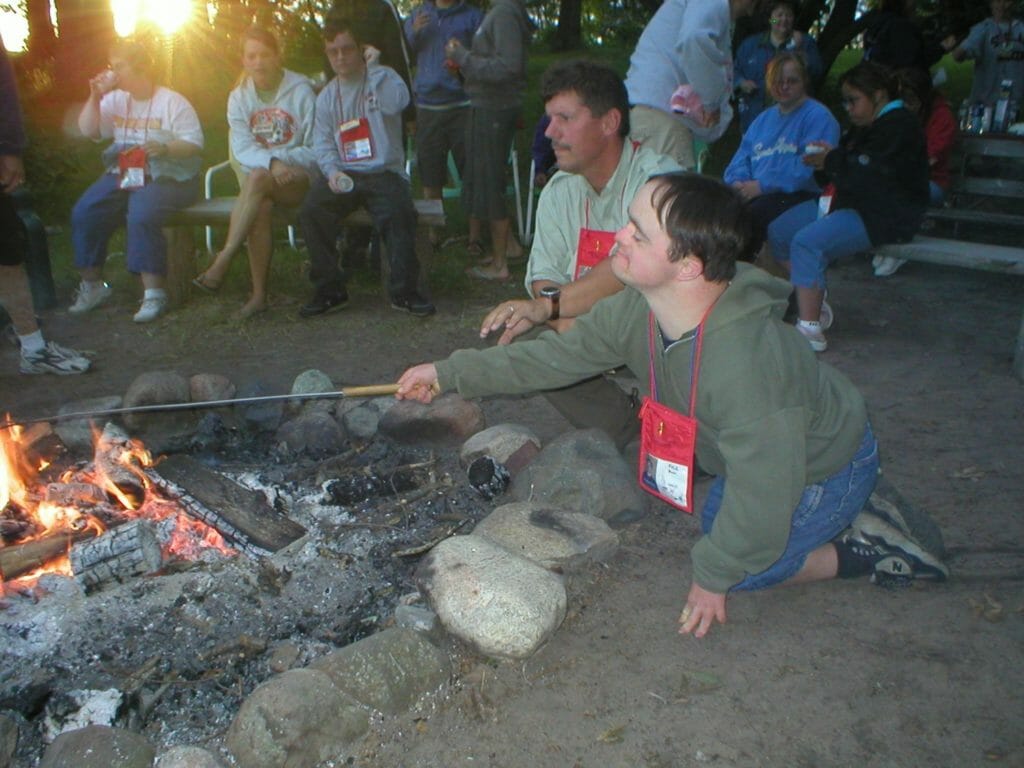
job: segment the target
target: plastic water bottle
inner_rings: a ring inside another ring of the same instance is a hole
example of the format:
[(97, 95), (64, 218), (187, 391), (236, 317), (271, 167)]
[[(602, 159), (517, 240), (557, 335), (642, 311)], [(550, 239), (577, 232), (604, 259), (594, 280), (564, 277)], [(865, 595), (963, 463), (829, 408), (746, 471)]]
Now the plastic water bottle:
[(960, 106), (958, 116), (958, 127), (961, 132), (966, 132), (969, 130), (970, 120), (970, 112), (971, 104), (969, 99), (964, 99)]
[(1000, 88), (1000, 95), (994, 106), (992, 124), (992, 131), (997, 132), (1004, 132), (1009, 126), (1009, 110), (1013, 84), (1013, 80), (1002, 80)]

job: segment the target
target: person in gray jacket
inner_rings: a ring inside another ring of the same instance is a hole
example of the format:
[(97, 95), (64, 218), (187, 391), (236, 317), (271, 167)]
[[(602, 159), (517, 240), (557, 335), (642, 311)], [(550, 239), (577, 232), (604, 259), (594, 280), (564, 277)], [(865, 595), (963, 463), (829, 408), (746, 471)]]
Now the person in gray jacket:
[(564, 333), (544, 333), (535, 340), (481, 350), (460, 350), (444, 361), (412, 367), (400, 376), (397, 398), (430, 402), (436, 393), (456, 389), (463, 397), (521, 393), (560, 386), (625, 363), (650, 393), (644, 403), (638, 479), (642, 488), (684, 510), (692, 511), (692, 484), (697, 465), (714, 476), (701, 512), (702, 536), (692, 548), (693, 575), (678, 629), (702, 638), (716, 621), (725, 623), (727, 594), (777, 585), (870, 574), (878, 584), (908, 583), (913, 578), (943, 580), (948, 568), (896, 521), (862, 510), (876, 483), (879, 467), (878, 448), (861, 394), (844, 374), (818, 361), (800, 334), (782, 321), (790, 286), (736, 257), (750, 248), (751, 224), (741, 197), (718, 181), (692, 173), (657, 176), (642, 187), (629, 206), (629, 223), (618, 232), (610, 264), (626, 289), (599, 302)]
[(466, 136), (466, 167), (463, 182), (463, 203), (470, 220), (470, 243), (478, 242), (481, 222), (489, 221), (493, 255), (479, 264), (470, 266), (466, 273), (475, 278), (507, 280), (509, 276), (506, 260), (511, 228), (505, 200), (506, 191), (505, 168), (515, 129), (520, 116), (526, 81), (527, 50), (532, 28), (523, 0), (492, 0), (491, 6), (473, 37), (472, 46), (468, 49), (456, 38), (449, 39), (445, 49), (446, 55), (457, 67), (464, 81), (471, 105)]

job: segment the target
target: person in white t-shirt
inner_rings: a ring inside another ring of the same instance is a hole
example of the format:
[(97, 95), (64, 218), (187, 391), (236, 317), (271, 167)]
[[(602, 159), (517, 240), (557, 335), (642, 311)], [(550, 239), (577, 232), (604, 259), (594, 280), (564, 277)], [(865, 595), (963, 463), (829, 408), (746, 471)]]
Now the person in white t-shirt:
[(194, 107), (180, 94), (155, 83), (153, 61), (147, 49), (140, 42), (125, 40), (115, 43), (110, 50), (110, 67), (89, 80), (90, 93), (77, 121), (83, 135), (97, 141), (112, 139), (102, 155), (106, 172), (76, 201), (71, 218), (75, 265), (83, 278), (70, 312), (77, 315), (95, 309), (113, 293), (102, 276), (109, 238), (120, 225), (126, 225), (127, 268), (140, 276), (144, 289), (143, 301), (133, 320), (148, 323), (163, 314), (168, 300), (165, 289), (167, 244), (162, 229), (170, 214), (193, 203), (199, 194), (199, 175), (204, 136)]
[(230, 148), (231, 160), (239, 179), (240, 193), (232, 213), (226, 242), (208, 268), (193, 280), (194, 285), (210, 293), (218, 291), (236, 253), (247, 243), (253, 294), (238, 314), (244, 318), (264, 310), (267, 305), (267, 280), (272, 252), (272, 211), (275, 204), (296, 207), (303, 201), (316, 170), (316, 160), (312, 147), (312, 138), (316, 97), (309, 79), (282, 67), (278, 41), (268, 30), (253, 26), (242, 36), (242, 72), (238, 85), (229, 94), (227, 113), (230, 130)]

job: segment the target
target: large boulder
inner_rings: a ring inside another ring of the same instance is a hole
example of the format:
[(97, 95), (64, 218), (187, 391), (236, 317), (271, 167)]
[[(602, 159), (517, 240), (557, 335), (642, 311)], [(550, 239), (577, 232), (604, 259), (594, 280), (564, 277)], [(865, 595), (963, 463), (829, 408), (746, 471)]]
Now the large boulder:
[(141, 736), (131, 731), (96, 725), (92, 725), (85, 728), (66, 732), (57, 737), (46, 750), (38, 768), (145, 768), (151, 768), (156, 753), (154, 748)]
[(268, 680), (246, 698), (228, 731), (225, 743), (240, 768), (281, 768), (285, 766), (316, 766), (328, 760), (336, 760), (346, 752), (352, 743), (366, 732), (369, 726), (368, 712), (337, 687), (325, 672), (309, 669), (294, 669)]
[(407, 443), (430, 443), (449, 445), (463, 441), (485, 427), (484, 413), (478, 404), (466, 400), (453, 393), (436, 398), (429, 406), (413, 401), (399, 401), (381, 416), (379, 427), (381, 432), (396, 441)]
[(528, 658), (552, 635), (565, 617), (568, 602), (562, 578), (532, 562), (480, 537), (470, 535), (450, 538), (437, 545), (422, 562), (417, 572), (417, 581), (420, 589), (428, 598), (440, 621), (449, 632), (489, 656), (512, 658)]
[[(196, 429), (200, 416), (195, 410), (183, 409), (168, 411), (141, 412), (124, 415), (124, 422), (134, 436), (140, 438), (153, 453), (177, 452), (185, 449)], [(173, 371), (152, 371), (140, 374), (129, 386), (123, 397), (123, 407), (130, 408), (145, 406), (175, 404), (192, 402), (189, 381), (185, 376)]]
[(510, 491), (512, 498), (521, 501), (529, 500), (547, 507), (587, 513), (603, 519), (614, 527), (634, 521), (644, 514), (646, 506), (632, 467), (621, 456), (611, 438), (599, 429), (569, 431), (547, 445), (535, 459), (514, 478)]

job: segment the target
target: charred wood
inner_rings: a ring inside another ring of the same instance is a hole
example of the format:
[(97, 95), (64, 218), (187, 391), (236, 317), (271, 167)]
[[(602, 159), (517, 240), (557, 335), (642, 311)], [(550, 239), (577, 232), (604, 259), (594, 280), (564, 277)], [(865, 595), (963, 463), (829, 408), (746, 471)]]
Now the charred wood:
[(305, 528), (274, 510), (262, 494), (252, 491), (210, 470), (192, 458), (184, 455), (174, 455), (160, 463), (159, 472), (150, 469), (146, 475), (168, 495), (178, 500), (191, 516), (215, 528), (235, 546), (254, 557), (276, 552), (306, 534)]
[(122, 581), (129, 577), (153, 572), (159, 569), (162, 563), (162, 552), (153, 526), (149, 521), (138, 519), (108, 531), (96, 538), (74, 544), (70, 552), (70, 563), (75, 577), (87, 592), (97, 588), (110, 581)]
[(83, 482), (68, 482), (66, 483), (51, 483), (46, 486), (45, 501), (61, 506), (94, 506), (108, 502), (107, 494), (93, 483)]

